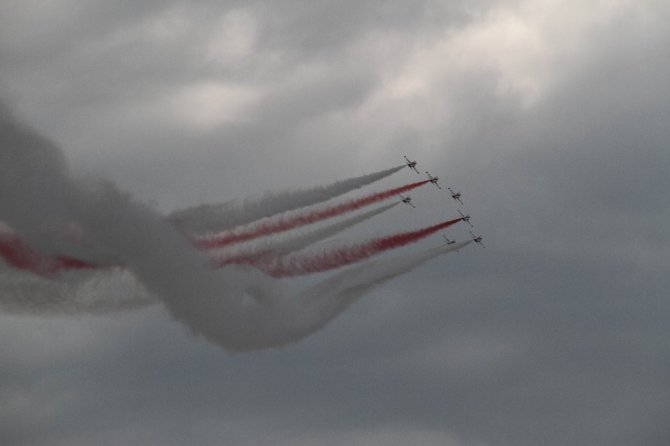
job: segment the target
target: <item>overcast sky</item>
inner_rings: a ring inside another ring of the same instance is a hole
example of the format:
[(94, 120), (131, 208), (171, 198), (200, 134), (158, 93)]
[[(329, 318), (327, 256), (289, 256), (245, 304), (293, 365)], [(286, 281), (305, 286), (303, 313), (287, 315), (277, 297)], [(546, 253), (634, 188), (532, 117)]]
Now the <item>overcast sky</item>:
[[(406, 445), (666, 445), (670, 443), (670, 275), (670, 125), (670, 4), (664, 0), (334, 1), (143, 1), (7, 0), (0, 3), (0, 96), (21, 119), (61, 146), (74, 173), (105, 177), (162, 212), (277, 190), (314, 186), (399, 165), (404, 153), (462, 193), (476, 229), (485, 236), (486, 250), (473, 247), (436, 259), (372, 292), (325, 328), (299, 343), (279, 349), (232, 355), (189, 332), (160, 306), (102, 316), (47, 317), (0, 315), (0, 438), (3, 445)], [(397, 208), (358, 230), (358, 236), (409, 229), (455, 217), (456, 207), (446, 192), (424, 187), (413, 195), (418, 209)], [(408, 169), (370, 187), (369, 191), (418, 179)], [(420, 246), (440, 244), (439, 234)], [(449, 233), (466, 237), (465, 227)]]

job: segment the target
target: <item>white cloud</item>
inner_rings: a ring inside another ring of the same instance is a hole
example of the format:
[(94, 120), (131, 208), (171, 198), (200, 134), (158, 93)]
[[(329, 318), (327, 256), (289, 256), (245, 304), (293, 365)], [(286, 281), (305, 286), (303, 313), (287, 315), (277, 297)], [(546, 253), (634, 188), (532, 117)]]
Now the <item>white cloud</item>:
[(259, 91), (251, 88), (214, 81), (205, 81), (183, 87), (164, 99), (164, 102), (157, 104), (155, 111), (159, 113), (162, 109), (167, 111), (168, 115), (182, 122), (205, 130), (225, 122), (238, 121), (244, 120), (246, 110), (256, 102), (261, 96)]
[(135, 104), (126, 104), (120, 117), (130, 126), (137, 122), (143, 122), (143, 125), (156, 126), (166, 125), (179, 127), (200, 132), (206, 132), (224, 123), (245, 121), (248, 112), (263, 95), (258, 89), (226, 82), (213, 80), (205, 80), (187, 84), (161, 91), (152, 96), (142, 98)]

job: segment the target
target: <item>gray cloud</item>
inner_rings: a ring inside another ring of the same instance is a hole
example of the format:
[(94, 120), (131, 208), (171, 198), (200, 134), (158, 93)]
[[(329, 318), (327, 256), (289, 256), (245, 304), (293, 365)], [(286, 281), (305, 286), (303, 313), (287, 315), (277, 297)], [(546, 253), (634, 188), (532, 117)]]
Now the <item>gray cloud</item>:
[[(98, 171), (166, 210), (239, 197), (273, 188), (305, 187), (393, 165), (404, 152), (463, 192), (466, 206), (488, 245), (485, 250), (468, 249), (382, 287), (316, 336), (290, 348), (249, 355), (229, 355), (183, 333), (159, 308), (112, 317), (39, 319), (2, 315), (0, 402), (6, 422), (0, 428), (14, 444), (281, 444), (320, 442), (373, 444), (386, 433), (388, 442), (406, 438), (463, 445), (667, 444), (670, 394), (667, 324), (668, 179), (667, 122), (667, 5), (650, 1), (593, 9), (578, 2), (552, 9), (552, 1), (529, 13), (527, 1), (445, 6), (440, 3), (362, 2), (279, 6), (265, 2), (212, 4), (130, 2), (90, 6), (44, 19), (27, 2), (22, 26), (2, 26), (2, 81), (28, 120), (61, 143), (74, 170)], [(232, 111), (239, 118), (200, 128), (153, 105), (188, 86), (211, 80), (260, 94)], [(225, 49), (220, 60), (207, 59), (207, 48), (222, 16), (242, 9), (257, 27), (249, 51)], [(406, 227), (455, 213), (449, 198), (426, 189), (415, 196), (419, 208), (401, 221)], [(199, 25), (172, 41), (152, 41), (145, 36), (152, 19), (169, 17), (169, 9)], [(50, 339), (64, 337), (62, 357), (54, 356)], [(399, 228), (391, 218), (372, 229)]]

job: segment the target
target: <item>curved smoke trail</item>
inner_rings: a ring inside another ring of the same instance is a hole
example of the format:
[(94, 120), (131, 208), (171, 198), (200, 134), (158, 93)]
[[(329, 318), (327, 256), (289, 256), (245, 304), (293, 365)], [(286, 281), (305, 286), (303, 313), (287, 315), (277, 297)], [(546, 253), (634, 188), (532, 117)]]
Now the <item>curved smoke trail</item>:
[(411, 271), (426, 262), (438, 256), (456, 251), (471, 243), (471, 240), (453, 245), (445, 245), (412, 255), (389, 260), (380, 260), (371, 262), (346, 270), (303, 291), (298, 297), (300, 300), (304, 298), (322, 313), (322, 317), (309, 326), (306, 333), (297, 333), (295, 337), (304, 336), (320, 329), (340, 314), (347, 308), (371, 290), (401, 275)]
[(29, 271), (37, 275), (45, 277), (51, 277), (66, 270), (93, 269), (98, 267), (92, 263), (65, 256), (53, 256), (45, 255), (34, 250), (4, 225), (0, 223), (0, 255), (7, 264), (15, 268)]
[(195, 242), (198, 247), (205, 249), (214, 249), (286, 231), (344, 214), (387, 199), (417, 188), (430, 182), (430, 180), (424, 180), (380, 192), (375, 193), (337, 205), (314, 211), (310, 211), (287, 217), (268, 221), (252, 227), (199, 238)]
[(322, 272), (341, 267), (364, 260), (373, 256), (389, 250), (398, 248), (418, 241), (452, 225), (462, 220), (458, 218), (418, 230), (389, 236), (350, 246), (327, 251), (317, 255), (312, 255), (271, 257), (267, 256), (256, 259), (251, 259), (248, 263), (262, 271), (274, 277), (287, 277)]
[[(104, 269), (114, 266), (105, 264), (95, 264), (78, 259), (64, 256), (48, 256), (35, 251), (4, 225), (0, 222), (0, 257), (4, 259), (5, 263), (17, 269), (25, 270), (42, 277), (53, 278), (64, 271), (79, 270)], [(320, 229), (285, 240), (267, 242), (258, 247), (232, 255), (223, 253), (215, 258), (215, 263), (220, 266), (228, 264), (240, 264), (249, 263), (253, 260), (268, 255), (277, 256), (284, 255), (297, 251), (332, 236), (353, 226), (383, 213), (398, 205), (400, 203), (392, 203), (347, 219)]]
[[(188, 327), (190, 331), (230, 350), (242, 351), (266, 348), (294, 342), (312, 333), (336, 316), (352, 300), (351, 295), (390, 277), (391, 271), (372, 269), (369, 276), (360, 271), (349, 283), (336, 286), (331, 282), (298, 293), (292, 292), (283, 283), (249, 267), (214, 268), (206, 254), (198, 250), (164, 217), (106, 182), (84, 184), (70, 174), (58, 148), (32, 130), (20, 124), (4, 107), (0, 106), (0, 218), (35, 252), (57, 258), (61, 255), (62, 236), (73, 226), (80, 228), (94, 242), (89, 248), (98, 256), (118, 259), (131, 279), (113, 279), (109, 282), (111, 309), (149, 303), (151, 295), (164, 305), (173, 318)], [(104, 308), (107, 302), (86, 301), (87, 296), (106, 296), (100, 289), (98, 277), (112, 277), (114, 268), (103, 271), (83, 271), (61, 274), (57, 282), (37, 277), (30, 283), (0, 277), (1, 288), (10, 291), (0, 293), (0, 306), (11, 308), (18, 301), (37, 311), (47, 311), (54, 306), (73, 310)], [(124, 291), (118, 282), (138, 283), (139, 293)], [(113, 301), (116, 292), (128, 300)], [(52, 290), (56, 290), (56, 299), (50, 298)], [(387, 264), (388, 269), (402, 270)], [(412, 267), (403, 260), (405, 269)]]

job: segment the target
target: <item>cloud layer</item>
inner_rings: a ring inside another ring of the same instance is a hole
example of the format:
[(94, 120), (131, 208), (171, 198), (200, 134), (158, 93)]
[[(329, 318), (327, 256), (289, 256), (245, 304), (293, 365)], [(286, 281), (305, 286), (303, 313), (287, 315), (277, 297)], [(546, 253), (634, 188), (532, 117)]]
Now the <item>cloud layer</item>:
[[(435, 261), (375, 291), (313, 337), (284, 350), (230, 356), (186, 334), (159, 305), (113, 317), (54, 318), (1, 316), (0, 429), (8, 444), (216, 444), (411, 443), (467, 445), (590, 445), (667, 444), (670, 393), (667, 324), (668, 178), (668, 79), (669, 7), (662, 1), (500, 1), (490, 2), (224, 2), (91, 2), (73, 9), (69, 1), (14, 2), (0, 8), (0, 81), (5, 95), (22, 116), (63, 148), (65, 156), (46, 150), (39, 172), (73, 171), (108, 178), (165, 214), (204, 203), (219, 203), (264, 191), (331, 183), (398, 163), (404, 153), (460, 191), (478, 231), (486, 235), (487, 249), (454, 252), (448, 262)], [(450, 218), (457, 208), (449, 197), (430, 190), (416, 190), (417, 213), (397, 207), (356, 230), (360, 239)], [(50, 199), (36, 203), (55, 217), (26, 235), (32, 243), (57, 251), (62, 247), (48, 234), (61, 223)], [(56, 199), (62, 184), (49, 184)]]

